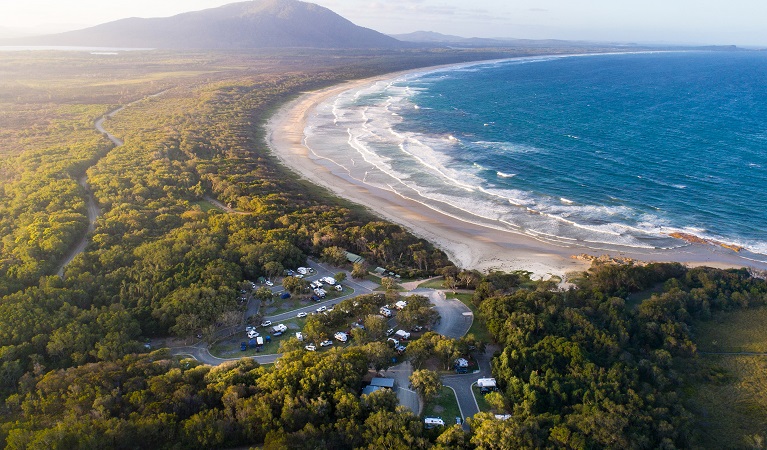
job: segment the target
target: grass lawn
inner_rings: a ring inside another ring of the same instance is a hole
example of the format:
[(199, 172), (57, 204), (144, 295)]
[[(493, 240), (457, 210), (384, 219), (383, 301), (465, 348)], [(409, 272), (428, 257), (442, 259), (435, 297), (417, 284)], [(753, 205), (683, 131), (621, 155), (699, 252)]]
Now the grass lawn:
[(443, 277), (438, 277), (424, 282), (418, 285), (419, 289), (420, 288), (444, 289), (443, 283), (444, 279)]
[(696, 362), (688, 361), (689, 365), (685, 369), (697, 375), (696, 380), (685, 387), (686, 406), (696, 417), (699, 433), (694, 442), (694, 447), (705, 448), (762, 448), (754, 445), (754, 436), (766, 437), (767, 425), (767, 358), (758, 356), (731, 356), (703, 355)]
[(195, 202), (192, 204), (199, 206), (202, 211), (204, 212), (208, 212), (212, 210), (217, 209), (213, 204), (207, 201), (197, 201), (199, 202)]
[(481, 412), (492, 412), (492, 409), (485, 399), (484, 395), (482, 395), (478, 386), (472, 385), (472, 390), (477, 402), (477, 404)]
[[(236, 333), (215, 343), (209, 350), (212, 355), (221, 358), (234, 358), (278, 353), (279, 347), (281, 342), (295, 336), (295, 333), (302, 330), (306, 320), (305, 318), (295, 318), (290, 320), (279, 322), (288, 326), (288, 330), (281, 336), (275, 336), (270, 333), (270, 328), (266, 328), (256, 327), (262, 337), (269, 335), (271, 336), (271, 342), (265, 343), (260, 352), (257, 352), (255, 348), (248, 347), (245, 351), (241, 351), (241, 342), (248, 342), (249, 340), (245, 334), (244, 330)], [(277, 323), (272, 324), (277, 326)]]
[(767, 312), (767, 308), (758, 308), (754, 309), (739, 310), (728, 312), (718, 312), (714, 314), (711, 320), (696, 322), (693, 326), (695, 341), (699, 351), (710, 352), (767, 352)]
[[(688, 374), (683, 392), (687, 408), (696, 416), (698, 433), (692, 446), (702, 448), (762, 448), (755, 443), (767, 439), (767, 357), (755, 355), (716, 355), (703, 353), (696, 358), (677, 359), (677, 372)], [(701, 352), (767, 352), (767, 329), (763, 326), (767, 318), (767, 307), (715, 313), (710, 321), (693, 323), (693, 339)]]
[(643, 301), (648, 299), (654, 294), (659, 294), (663, 292), (664, 285), (663, 283), (659, 283), (654, 286), (650, 288), (643, 291), (633, 293), (628, 296), (626, 303), (627, 309), (634, 309), (640, 305)]
[(449, 426), (455, 423), (455, 417), (461, 417), (460, 410), (453, 390), (447, 387), (443, 387), (439, 394), (429, 402), (424, 405), (424, 417), (440, 417), (444, 420), (446, 425)]
[(489, 343), (494, 342), (484, 323), (478, 316), (478, 310), (471, 300), (473, 294), (461, 293), (454, 294), (446, 291), (445, 293), (447, 298), (452, 298), (457, 299), (469, 307), (474, 315), (474, 319), (468, 333), (473, 335), (482, 342)]

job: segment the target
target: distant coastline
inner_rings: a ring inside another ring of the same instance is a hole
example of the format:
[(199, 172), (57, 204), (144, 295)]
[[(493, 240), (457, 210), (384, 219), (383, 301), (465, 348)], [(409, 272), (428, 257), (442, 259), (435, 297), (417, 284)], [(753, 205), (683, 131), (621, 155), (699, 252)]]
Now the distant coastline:
[[(598, 256), (607, 253), (614, 257), (648, 261), (676, 261), (692, 266), (703, 265), (722, 268), (751, 266), (762, 270), (767, 269), (767, 263), (759, 261), (747, 262), (732, 250), (706, 242), (686, 241), (678, 248), (668, 250), (628, 248), (624, 250), (590, 248), (577, 244), (558, 246), (521, 233), (500, 230), (476, 223), (470, 223), (435, 210), (413, 199), (363, 183), (351, 175), (348, 169), (306, 146), (304, 131), (308, 120), (319, 105), (330, 101), (342, 93), (379, 82), (389, 82), (407, 74), (430, 72), (445, 67), (440, 66), (395, 73), (346, 83), (306, 94), (282, 107), (267, 123), (267, 141), (274, 154), (289, 167), (310, 181), (326, 188), (337, 195), (367, 207), (376, 214), (405, 227), (415, 234), (428, 240), (447, 253), (453, 262), (462, 267), (483, 270), (525, 270), (533, 272), (536, 277), (545, 277), (549, 275), (564, 276), (567, 272), (585, 270), (589, 264), (580, 255)], [(484, 61), (449, 65), (457, 68), (493, 62)]]
[(34, 51), (51, 51), (74, 52), (92, 52), (98, 54), (113, 54), (117, 52), (146, 51), (156, 50), (152, 48), (131, 48), (109, 47), (92, 47), (70, 46), (33, 46), (0, 46), (0, 52), (11, 52)]

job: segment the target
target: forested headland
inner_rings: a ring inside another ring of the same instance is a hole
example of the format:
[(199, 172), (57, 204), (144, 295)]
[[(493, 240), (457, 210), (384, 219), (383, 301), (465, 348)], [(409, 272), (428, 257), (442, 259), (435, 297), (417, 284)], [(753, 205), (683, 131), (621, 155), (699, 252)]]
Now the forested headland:
[[(696, 418), (679, 393), (686, 380), (678, 361), (697, 357), (691, 325), (717, 311), (764, 305), (767, 286), (747, 272), (684, 268), (675, 264), (640, 266), (596, 266), (565, 292), (546, 282), (534, 283), (492, 274), (459, 274), (443, 253), (426, 242), (356, 206), (330, 196), (287, 171), (268, 154), (261, 124), (278, 105), (302, 92), (350, 79), (415, 67), (511, 55), (498, 53), (436, 51), (378, 54), (284, 52), (258, 55), (150, 52), (115, 55), (0, 53), (3, 76), (0, 86), (0, 374), (0, 438), (8, 448), (219, 448), (264, 444), (266, 448), (654, 448), (688, 447), (696, 443)], [(157, 336), (192, 336), (233, 311), (243, 311), (237, 293), (241, 282), (302, 264), (336, 246), (364, 256), (368, 262), (414, 278), (456, 271), (454, 282), (474, 291), (474, 302), (494, 341), (502, 348), (492, 365), (502, 390), (489, 402), (512, 417), (502, 421), (485, 412), (472, 421), (469, 434), (457, 427), (428, 431), (414, 414), (397, 409), (395, 396), (385, 392), (360, 398), (361, 379), (376, 362), (374, 351), (361, 345), (314, 354), (300, 350), (288, 351), (273, 368), (245, 360), (215, 368), (172, 357), (164, 350), (145, 353), (143, 340)], [(87, 228), (86, 188), (77, 183), (84, 175), (101, 212), (87, 249), (66, 268), (63, 279), (51, 272)], [(117, 106), (138, 101), (105, 122), (105, 128), (126, 142), (119, 148), (93, 130), (94, 121)], [(627, 294), (663, 287), (636, 308), (626, 305)], [(212, 197), (238, 211), (233, 214), (218, 210), (204, 198)]]

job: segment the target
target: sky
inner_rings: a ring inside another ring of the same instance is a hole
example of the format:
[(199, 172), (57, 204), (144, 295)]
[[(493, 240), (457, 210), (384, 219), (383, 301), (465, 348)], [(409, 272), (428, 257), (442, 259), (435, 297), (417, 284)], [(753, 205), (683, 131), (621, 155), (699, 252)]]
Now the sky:
[[(762, 0), (427, 0), (314, 0), (313, 2), (329, 8), (357, 24), (390, 34), (405, 33), (422, 30), (469, 37), (498, 37), (582, 40), (635, 43), (725, 44), (767, 46), (767, 1)], [(127, 17), (160, 17), (232, 3), (232, 0), (0, 0), (0, 35), (22, 30), (36, 33), (55, 32), (81, 28)]]

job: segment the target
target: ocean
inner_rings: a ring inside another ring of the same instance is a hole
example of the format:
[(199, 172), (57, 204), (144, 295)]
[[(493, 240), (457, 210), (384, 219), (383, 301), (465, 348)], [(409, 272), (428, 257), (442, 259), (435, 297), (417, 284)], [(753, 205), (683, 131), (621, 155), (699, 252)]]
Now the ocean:
[(767, 261), (767, 106), (767, 55), (763, 52), (660, 52), (523, 58), (462, 65), (409, 74), (346, 92), (320, 105), (307, 123), (304, 142), (312, 152), (340, 166), (359, 182), (382, 188), (464, 221), (524, 234), (558, 246), (584, 246), (593, 250), (672, 249), (688, 246), (689, 242), (669, 235), (679, 233), (743, 248), (739, 255), (746, 260)]

